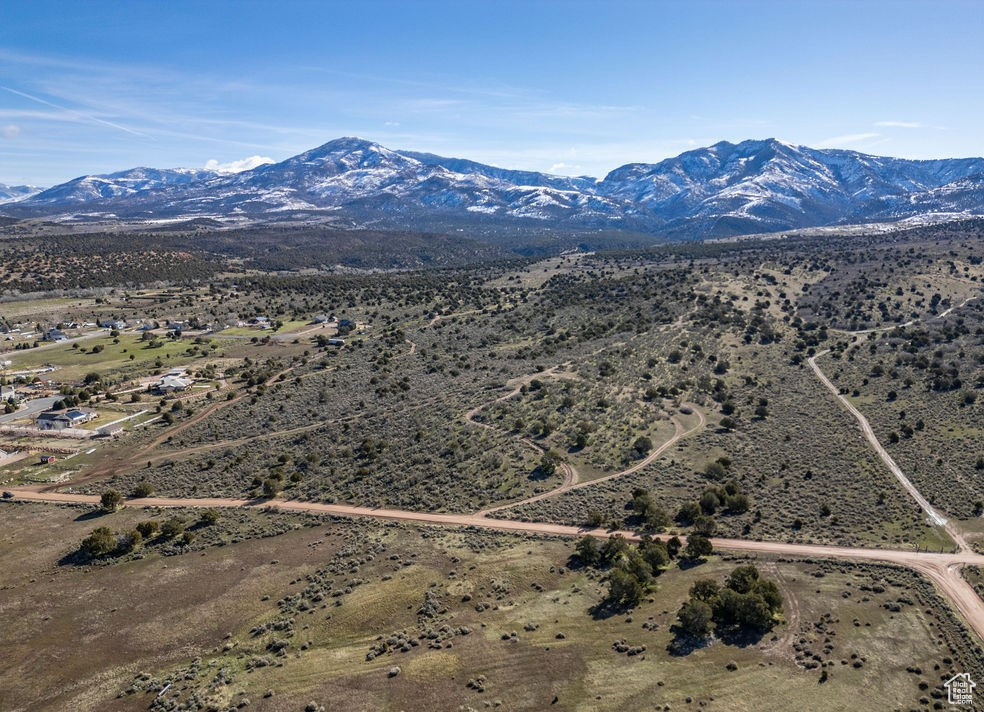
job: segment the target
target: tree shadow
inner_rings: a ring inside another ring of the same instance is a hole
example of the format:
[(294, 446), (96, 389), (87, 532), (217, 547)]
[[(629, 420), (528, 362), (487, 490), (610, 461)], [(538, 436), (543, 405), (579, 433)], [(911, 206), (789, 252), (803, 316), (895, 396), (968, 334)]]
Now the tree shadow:
[(723, 627), (719, 625), (715, 627), (715, 635), (723, 642), (727, 644), (742, 648), (759, 644), (763, 638), (772, 628), (761, 629), (753, 628), (742, 628), (738, 626), (733, 626)]
[(591, 615), (592, 619), (598, 621), (605, 620), (617, 615), (623, 614), (632, 609), (634, 606), (613, 602), (606, 598), (600, 601), (596, 604), (588, 609), (589, 614)]
[(570, 571), (591, 569), (591, 566), (585, 562), (575, 553), (569, 555), (566, 566)]
[(79, 550), (74, 550), (61, 557), (56, 563), (60, 566), (82, 566), (91, 563), (93, 559)]
[(674, 638), (667, 644), (666, 649), (669, 654), (674, 657), (684, 657), (697, 650), (708, 647), (714, 643), (714, 636), (710, 635), (703, 637), (696, 637), (685, 632), (675, 625), (670, 628), (674, 634)]
[(706, 558), (688, 559), (678, 557), (677, 562), (678, 567), (682, 570), (685, 571), (695, 568), (707, 562)]
[(83, 513), (76, 517), (74, 521), (81, 522), (100, 518), (107, 515), (109, 513), (101, 509), (94, 510)]

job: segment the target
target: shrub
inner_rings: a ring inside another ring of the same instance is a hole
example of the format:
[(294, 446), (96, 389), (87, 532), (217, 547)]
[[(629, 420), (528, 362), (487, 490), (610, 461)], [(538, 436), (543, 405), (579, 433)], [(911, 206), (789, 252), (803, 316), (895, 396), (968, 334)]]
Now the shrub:
[(142, 481), (135, 486), (132, 495), (135, 498), (143, 498), (152, 496), (155, 492), (153, 485), (146, 481)]
[(161, 536), (167, 539), (172, 539), (183, 533), (185, 528), (185, 525), (183, 520), (177, 517), (171, 517), (165, 521), (161, 527)]
[(630, 607), (635, 606), (640, 601), (643, 594), (643, 587), (639, 580), (632, 574), (617, 567), (612, 570), (609, 580), (609, 587), (608, 600), (615, 605)]
[(104, 556), (114, 551), (117, 545), (116, 537), (108, 527), (99, 527), (82, 541), (79, 549), (81, 553), (91, 558)]
[(720, 585), (712, 579), (700, 579), (694, 583), (689, 592), (691, 598), (704, 602), (713, 601), (718, 595), (721, 589)]
[(600, 562), (601, 556), (600, 545), (594, 537), (586, 536), (580, 539), (575, 548), (576, 554), (578, 558), (584, 565), (593, 566)]
[(662, 541), (650, 539), (647, 539), (640, 543), (639, 549), (640, 553), (649, 566), (653, 575), (659, 575), (664, 567), (669, 564), (671, 558), (666, 545)]
[(149, 521), (142, 522), (136, 525), (136, 530), (141, 534), (144, 539), (149, 539), (157, 533), (159, 529), (159, 525), (157, 521), (153, 520), (147, 520)]
[(117, 546), (119, 553), (129, 553), (140, 547), (144, 538), (138, 529), (134, 529), (120, 536), (118, 540)]
[(693, 529), (695, 533), (706, 537), (710, 537), (715, 533), (717, 526), (715, 521), (712, 517), (705, 515), (700, 515), (693, 521)]
[(278, 495), (282, 488), (282, 484), (279, 479), (271, 478), (267, 478), (263, 483), (263, 496), (269, 498), (273, 498)]
[(711, 542), (705, 537), (698, 534), (693, 534), (688, 537), (688, 542), (681, 555), (684, 558), (689, 561), (695, 562), (709, 555), (714, 551)]
[(626, 539), (620, 535), (616, 534), (606, 540), (601, 549), (601, 560), (607, 563), (611, 563), (615, 561), (623, 555), (630, 549), (630, 545)]
[(747, 593), (752, 590), (759, 579), (759, 573), (757, 569), (754, 565), (745, 565), (735, 568), (725, 581), (725, 586), (739, 593)]
[(681, 506), (676, 516), (676, 521), (685, 526), (692, 524), (701, 513), (700, 506), (694, 502), (687, 502)]
[(104, 492), (100, 498), (100, 505), (103, 510), (107, 512), (116, 512), (122, 505), (124, 500), (121, 493), (114, 489), (111, 489)]
[(678, 536), (674, 536), (666, 541), (667, 552), (671, 559), (676, 558), (682, 547), (682, 542)]

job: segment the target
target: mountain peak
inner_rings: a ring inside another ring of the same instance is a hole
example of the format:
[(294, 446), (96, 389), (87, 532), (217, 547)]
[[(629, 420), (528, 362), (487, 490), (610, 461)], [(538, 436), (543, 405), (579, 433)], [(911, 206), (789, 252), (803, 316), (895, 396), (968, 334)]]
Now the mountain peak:
[(616, 168), (601, 181), (500, 168), (465, 159), (389, 149), (363, 137), (341, 137), (283, 161), (228, 175), (196, 170), (138, 168), (102, 176), (85, 176), (4, 206), (5, 215), (76, 215), (79, 210), (111, 213), (123, 218), (219, 216), (226, 215), (263, 221), (317, 219), (343, 220), (347, 225), (386, 226), (407, 230), (445, 230), (479, 225), (509, 228), (522, 224), (571, 229), (607, 229), (634, 230), (692, 238), (903, 218), (929, 212), (984, 214), (984, 158), (914, 161), (793, 145), (773, 137), (737, 142), (721, 141), (653, 164), (635, 163)]
[(379, 144), (370, 140), (359, 137), (338, 137), (300, 155), (325, 155), (364, 151), (389, 151)]
[(404, 166), (412, 160), (377, 143), (357, 137), (341, 137), (276, 164), (272, 164), (258, 169), (264, 173), (275, 174), (282, 169), (296, 170), (300, 166), (312, 167), (317, 165), (320, 172), (336, 173), (361, 168), (371, 168), (386, 165), (393, 167)]
[(322, 147), (327, 147), (331, 146), (339, 148), (343, 148), (348, 147), (352, 149), (376, 147), (382, 147), (378, 143), (366, 138), (355, 136), (343, 136), (329, 141), (322, 145)]

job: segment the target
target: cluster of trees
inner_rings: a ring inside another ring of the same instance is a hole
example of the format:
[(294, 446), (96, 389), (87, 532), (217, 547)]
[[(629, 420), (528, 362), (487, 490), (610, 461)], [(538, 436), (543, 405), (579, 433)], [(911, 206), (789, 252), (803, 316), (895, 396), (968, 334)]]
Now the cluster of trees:
[(166, 249), (152, 237), (154, 249), (147, 249), (148, 243), (142, 233), (136, 240), (132, 233), (91, 233), (84, 235), (27, 235), (0, 239), (0, 248), (5, 256), (0, 262), (0, 290), (7, 292), (25, 292), (87, 289), (126, 284), (150, 284), (166, 281), (193, 283), (213, 276), (223, 265), (212, 256), (204, 254), (200, 246), (190, 246), (179, 251)]
[(678, 615), (678, 632), (694, 638), (703, 638), (710, 634), (713, 625), (717, 632), (727, 634), (760, 633), (770, 628), (774, 624), (776, 615), (782, 612), (782, 596), (774, 582), (761, 577), (760, 573), (754, 565), (745, 565), (735, 568), (722, 585), (712, 579), (702, 579), (695, 582), (690, 590), (688, 600), (682, 605)]
[(711, 486), (705, 489), (698, 501), (684, 503), (678, 511), (675, 518), (677, 522), (685, 526), (692, 526), (696, 532), (708, 536), (713, 535), (716, 529), (716, 524), (713, 519), (713, 515), (719, 513), (735, 515), (747, 512), (751, 503), (747, 495), (741, 492), (740, 486), (735, 481), (729, 481), (722, 486)]
[[(108, 527), (102, 526), (95, 529), (81, 542), (77, 553), (85, 560), (121, 556), (137, 550), (146, 542), (156, 539), (160, 541), (174, 541), (183, 546), (189, 546), (194, 539), (194, 532), (189, 530), (185, 521), (177, 516), (169, 518), (162, 523), (155, 520), (150, 520), (138, 523), (132, 530), (115, 532)], [(220, 516), (217, 511), (210, 509), (204, 511), (193, 528), (211, 526), (218, 522)]]
[(674, 559), (692, 562), (699, 561), (712, 553), (712, 546), (709, 540), (699, 535), (690, 536), (685, 547), (677, 536), (664, 541), (644, 536), (638, 546), (634, 546), (622, 536), (616, 534), (601, 543), (596, 537), (585, 536), (576, 544), (576, 556), (582, 564), (595, 568), (606, 568), (610, 570), (608, 582), (609, 588), (606, 602), (614, 607), (629, 608), (637, 605), (654, 581)]
[(645, 528), (662, 531), (669, 525), (670, 519), (668, 514), (653, 497), (647, 489), (637, 488), (633, 490), (633, 498), (631, 504), (633, 510), (641, 520)]

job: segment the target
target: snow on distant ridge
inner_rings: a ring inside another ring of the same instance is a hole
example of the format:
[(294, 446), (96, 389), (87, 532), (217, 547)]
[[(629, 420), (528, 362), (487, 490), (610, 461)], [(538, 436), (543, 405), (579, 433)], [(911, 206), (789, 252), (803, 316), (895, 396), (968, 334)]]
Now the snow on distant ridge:
[(601, 180), (504, 169), (463, 159), (409, 151), (394, 151), (362, 138), (342, 137), (277, 163), (258, 155), (222, 164), (214, 158), (202, 169), (136, 169), (100, 176), (83, 176), (4, 207), (4, 213), (12, 216), (55, 215), (68, 210), (104, 210), (128, 219), (233, 215), (263, 219), (291, 213), (291, 219), (317, 218), (329, 211), (349, 224), (444, 230), (454, 226), (501, 226), (534, 221), (551, 227), (628, 229), (686, 239), (892, 221), (935, 214), (968, 215), (984, 213), (984, 158), (917, 161), (873, 156), (840, 149), (815, 149), (772, 139), (715, 143), (654, 164), (634, 163), (617, 168)]

